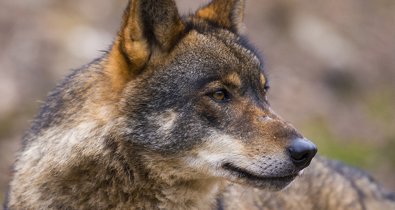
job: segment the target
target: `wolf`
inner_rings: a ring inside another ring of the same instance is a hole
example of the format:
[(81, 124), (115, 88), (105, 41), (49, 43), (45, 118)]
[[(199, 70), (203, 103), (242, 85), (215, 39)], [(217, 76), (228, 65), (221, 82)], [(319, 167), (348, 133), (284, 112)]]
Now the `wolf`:
[[(120, 29), (110, 49), (98, 59), (68, 75), (49, 95), (23, 140), (23, 148), (16, 161), (6, 204), (6, 209), (250, 209), (388, 209), (393, 208), (393, 197), (385, 193), (367, 176), (353, 169), (319, 157), (312, 160), (317, 151), (316, 146), (304, 137), (289, 123), (281, 118), (270, 108), (267, 97), (269, 83), (263, 60), (242, 32), (244, 0), (214, 0), (190, 15), (180, 17), (174, 0), (131, 0), (123, 16)], [(302, 177), (302, 172), (311, 163)], [(274, 192), (288, 187), (285, 191)]]

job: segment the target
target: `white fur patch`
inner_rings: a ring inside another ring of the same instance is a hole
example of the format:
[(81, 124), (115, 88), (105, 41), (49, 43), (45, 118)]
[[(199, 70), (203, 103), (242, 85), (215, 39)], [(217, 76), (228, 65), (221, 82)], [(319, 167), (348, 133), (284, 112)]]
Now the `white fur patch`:
[(102, 144), (99, 141), (107, 129), (98, 129), (98, 126), (96, 122), (82, 122), (76, 126), (68, 129), (60, 128), (53, 128), (47, 131), (36, 140), (23, 152), (20, 158), (20, 163), (24, 162), (24, 167), (31, 168), (37, 167), (38, 162), (52, 163), (57, 162), (57, 164), (62, 164), (67, 162), (72, 154), (72, 149), (80, 148), (80, 152), (86, 152), (96, 150), (91, 147), (99, 147), (97, 151), (101, 151)]
[(227, 172), (222, 169), (223, 165), (228, 163), (263, 176), (270, 176), (277, 175), (279, 171), (288, 171), (287, 160), (286, 154), (279, 152), (275, 153), (271, 152), (264, 153), (260, 152), (254, 154), (255, 150), (251, 148), (246, 148), (241, 140), (229, 135), (216, 132), (213, 132), (204, 144), (195, 149), (193, 153), (184, 159), (187, 165), (200, 171), (202, 171), (206, 174), (213, 176), (223, 177)]
[(172, 130), (177, 119), (178, 115), (177, 113), (171, 110), (168, 110), (158, 116), (153, 117), (150, 119), (154, 120), (159, 127), (159, 131), (167, 133), (168, 132)]
[[(22, 152), (16, 165), (15, 166), (16, 171), (15, 178), (11, 184), (12, 185), (17, 185), (13, 182), (20, 182), (18, 187), (13, 190), (20, 190), (19, 194), (25, 194), (33, 202), (40, 200), (40, 184), (42, 184), (42, 178), (46, 176), (54, 170), (60, 170), (66, 166), (63, 166), (72, 164), (77, 160), (83, 159), (87, 156), (96, 156), (104, 150), (103, 145), (104, 136), (112, 129), (117, 120), (114, 121), (103, 126), (98, 125), (95, 121), (91, 121), (81, 122), (74, 127), (53, 127), (43, 133), (36, 139), (34, 139), (30, 142), (25, 151)], [(18, 201), (11, 201), (12, 203), (16, 203)], [(41, 205), (45, 206), (47, 204), (43, 203)], [(20, 183), (26, 183), (22, 186)]]
[(188, 156), (184, 159), (187, 165), (191, 166), (193, 168), (199, 168), (200, 171), (204, 171), (209, 174), (221, 176), (218, 169), (226, 160), (238, 160), (244, 162), (246, 157), (244, 157), (243, 152), (243, 146), (240, 141), (229, 135), (223, 134), (216, 132), (212, 132), (212, 135), (207, 139), (205, 144), (196, 149), (194, 155)]
[(268, 116), (264, 116), (259, 118), (261, 122), (266, 123), (273, 121), (274, 119)]
[(232, 157), (237, 154), (242, 154), (242, 152), (243, 146), (239, 143), (237, 139), (236, 139), (231, 136), (224, 134), (215, 134), (211, 136), (210, 135), (210, 140), (205, 146), (203, 150), (199, 151), (199, 158), (201, 158), (205, 160), (210, 163), (214, 164), (222, 161), (230, 156), (232, 156)]

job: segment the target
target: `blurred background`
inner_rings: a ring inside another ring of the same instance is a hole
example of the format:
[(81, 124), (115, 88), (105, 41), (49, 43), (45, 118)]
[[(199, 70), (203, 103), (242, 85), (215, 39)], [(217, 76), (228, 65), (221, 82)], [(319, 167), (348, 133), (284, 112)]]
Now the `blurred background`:
[[(358, 0), (336, 0), (328, 1), (306, 0), (297, 1), (289, 0), (267, 0), (257, 1), (247, 0), (245, 23), (246, 31), (252, 42), (262, 51), (271, 80), (271, 89), (269, 97), (273, 108), (286, 119), (290, 121), (306, 136), (318, 144), (320, 154), (334, 158), (368, 171), (389, 190), (395, 191), (395, 0), (362, 1)], [(20, 146), (21, 137), (47, 94), (62, 77), (69, 73), (70, 69), (77, 68), (102, 54), (101, 50), (108, 49), (118, 29), (123, 9), (127, 5), (127, 0), (26, 0), (22, 1), (8, 0), (1, 0), (0, 5), (0, 180), (0, 203), (3, 199), (5, 190), (11, 174), (11, 165)], [(208, 1), (198, 0), (177, 0), (181, 14), (189, 13)]]

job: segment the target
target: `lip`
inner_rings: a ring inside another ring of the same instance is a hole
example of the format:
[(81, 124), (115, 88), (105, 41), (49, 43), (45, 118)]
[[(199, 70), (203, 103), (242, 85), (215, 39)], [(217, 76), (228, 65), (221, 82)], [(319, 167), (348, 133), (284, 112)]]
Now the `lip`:
[(225, 163), (222, 167), (226, 170), (231, 172), (234, 175), (239, 178), (244, 179), (251, 181), (257, 182), (277, 182), (288, 183), (294, 180), (298, 175), (298, 173), (293, 174), (289, 174), (282, 176), (261, 176), (254, 173), (241, 168), (233, 165), (234, 164), (229, 163)]

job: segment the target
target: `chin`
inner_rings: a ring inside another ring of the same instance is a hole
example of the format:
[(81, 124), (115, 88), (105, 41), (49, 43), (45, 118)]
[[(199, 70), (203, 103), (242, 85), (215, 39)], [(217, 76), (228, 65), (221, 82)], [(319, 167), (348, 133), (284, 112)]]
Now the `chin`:
[(231, 181), (239, 184), (246, 185), (257, 188), (262, 189), (273, 191), (278, 191), (283, 189), (289, 185), (298, 175), (298, 173), (286, 174), (280, 176), (278, 175), (274, 176), (264, 175), (259, 175), (255, 173), (236, 167), (230, 164), (225, 164), (223, 168), (225, 169), (228, 174), (226, 178)]
[(274, 178), (270, 180), (265, 181), (255, 180), (247, 180), (245, 181), (247, 185), (257, 188), (262, 189), (273, 191), (278, 191), (283, 189), (289, 185), (296, 177), (297, 176), (294, 176), (290, 177), (275, 179)]

